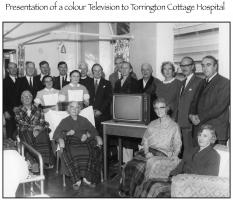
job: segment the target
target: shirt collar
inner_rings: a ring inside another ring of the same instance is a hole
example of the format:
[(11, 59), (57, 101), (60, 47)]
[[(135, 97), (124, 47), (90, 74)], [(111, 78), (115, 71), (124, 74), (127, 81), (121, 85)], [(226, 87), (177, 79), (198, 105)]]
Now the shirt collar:
[(79, 84), (76, 85), (78, 86), (73, 85), (75, 84), (70, 83), (68, 84), (72, 87), (78, 87), (81, 85)]
[(49, 91), (47, 92), (52, 91), (55, 89), (51, 88), (52, 89), (45, 88), (45, 91)]
[(28, 79), (33, 78), (33, 76), (30, 76), (26, 75), (27, 80)]
[(193, 73), (192, 73), (186, 77), (186, 85), (187, 85), (189, 81), (190, 81), (193, 76)]
[(164, 85), (165, 84), (168, 84), (174, 81), (176, 79), (174, 78), (170, 79), (172, 80), (167, 81), (163, 80)]
[(98, 79), (94, 78), (94, 82), (98, 81), (97, 82), (99, 85), (100, 79)]
[(118, 77), (120, 80), (122, 76), (121, 73), (121, 72), (117, 71)]
[(16, 80), (16, 77), (11, 75), (8, 76), (13, 80)]
[(216, 73), (212, 75), (208, 80), (209, 83), (217, 74), (217, 72), (214, 72)]

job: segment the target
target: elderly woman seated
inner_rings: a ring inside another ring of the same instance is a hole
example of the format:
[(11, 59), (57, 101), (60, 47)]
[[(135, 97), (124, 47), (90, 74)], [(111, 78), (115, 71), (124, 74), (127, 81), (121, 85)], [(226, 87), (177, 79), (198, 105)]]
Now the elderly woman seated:
[(85, 118), (78, 115), (82, 107), (80, 103), (76, 102), (70, 102), (68, 106), (68, 111), (70, 115), (62, 120), (56, 129), (53, 136), (54, 140), (58, 142), (62, 152), (62, 158), (64, 159), (64, 163), (71, 178), (73, 183), (73, 189), (78, 190), (81, 184), (81, 178), (84, 184), (91, 186), (94, 186), (101, 181), (101, 172), (102, 154), (102, 150), (100, 147), (102, 144), (102, 139), (98, 135), (98, 133), (93, 125)]
[(159, 175), (160, 176), (168, 176), (170, 171), (176, 167), (179, 162), (178, 156), (181, 146), (181, 140), (180, 131), (178, 125), (169, 117), (167, 113), (169, 109), (168, 106), (163, 98), (158, 98), (153, 104), (154, 109), (156, 113), (159, 118), (153, 121), (149, 124), (147, 129), (144, 135), (142, 140), (142, 144), (143, 148), (137, 153), (133, 160), (129, 161), (123, 169), (122, 174), (122, 179), (120, 187), (120, 196), (132, 196), (140, 190), (140, 186), (148, 177), (144, 176), (150, 174), (154, 170), (156, 171), (152, 173)]
[(213, 145), (216, 141), (216, 137), (214, 128), (210, 125), (203, 125), (200, 129), (198, 135), (198, 141), (199, 147), (194, 148), (189, 152), (185, 152), (183, 159), (174, 170), (171, 171), (168, 179), (163, 180), (154, 178), (149, 180), (143, 184), (141, 193), (139, 193), (135, 196), (140, 197), (170, 197), (170, 189), (171, 185), (170, 178), (175, 175), (184, 173), (187, 174), (208, 175), (217, 176), (219, 171), (220, 157), (219, 155), (213, 147)]
[(184, 158), (183, 159), (179, 164), (170, 174), (171, 176), (183, 173), (191, 174), (206, 175), (210, 175), (217, 176), (219, 171), (220, 157), (216, 150), (212, 148), (214, 143), (215, 143), (216, 139), (215, 129), (210, 125), (202, 125), (198, 133), (198, 143), (199, 147), (194, 148), (190, 153), (184, 154)]
[[(39, 108), (32, 104), (32, 99), (33, 99), (32, 95), (29, 91), (25, 90), (27, 91), (23, 91), (21, 95), (21, 99), (22, 105), (14, 109), (16, 122), (19, 132), (19, 138), (23, 141), (30, 145), (34, 148), (40, 153), (41, 153), (45, 167), (49, 167), (53, 164), (54, 160), (54, 156), (52, 150), (50, 141), (49, 136), (49, 131), (50, 131), (48, 122), (46, 122), (44, 118), (44, 114), (41, 108)], [(31, 162), (35, 163), (33, 158), (28, 154), (28, 158)]]

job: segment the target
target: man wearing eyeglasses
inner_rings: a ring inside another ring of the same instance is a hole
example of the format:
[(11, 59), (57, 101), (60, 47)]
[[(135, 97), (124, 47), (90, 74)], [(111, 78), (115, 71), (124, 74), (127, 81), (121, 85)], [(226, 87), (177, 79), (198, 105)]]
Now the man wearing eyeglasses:
[(195, 94), (199, 89), (201, 84), (202, 79), (196, 76), (194, 72), (195, 72), (195, 65), (194, 60), (190, 57), (184, 57), (181, 61), (180, 65), (182, 72), (185, 77), (185, 78), (182, 82), (182, 86), (180, 91), (179, 98), (177, 117), (177, 121), (181, 129), (183, 148), (182, 146), (183, 153), (190, 150), (193, 146), (192, 141), (192, 124), (190, 120), (189, 119), (189, 110)]
[(200, 90), (196, 95), (194, 104), (190, 112), (190, 119), (194, 125), (194, 135), (193, 137), (194, 141), (194, 145), (197, 145), (197, 133), (200, 126), (204, 124), (208, 124), (213, 126), (216, 131), (217, 139), (216, 143), (226, 145), (227, 141), (229, 137), (229, 117), (230, 95), (230, 81), (226, 78), (218, 74), (218, 62), (216, 58), (212, 56), (205, 56), (202, 60), (202, 68), (205, 78), (202, 82), (202, 86)]

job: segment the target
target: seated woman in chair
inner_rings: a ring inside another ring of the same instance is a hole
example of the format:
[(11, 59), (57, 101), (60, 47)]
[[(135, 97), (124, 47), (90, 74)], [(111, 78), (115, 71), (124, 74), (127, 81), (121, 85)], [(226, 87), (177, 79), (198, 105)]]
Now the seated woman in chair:
[(216, 140), (216, 137), (215, 130), (212, 125), (202, 125), (198, 133), (198, 141), (199, 147), (194, 148), (191, 152), (184, 154), (184, 157), (177, 167), (169, 174), (172, 176), (183, 173), (189, 174), (208, 175), (217, 176), (219, 172), (220, 157), (216, 150), (212, 148)]
[[(32, 104), (33, 97), (29, 90), (24, 90), (21, 95), (21, 99), (22, 105), (18, 107), (14, 110), (16, 123), (19, 131), (19, 138), (23, 141), (30, 145), (38, 151), (42, 155), (43, 161), (46, 167), (52, 166), (51, 165), (54, 161), (54, 156), (52, 150), (50, 141), (49, 136), (49, 126), (48, 122), (46, 122), (44, 118), (44, 114), (41, 108), (39, 108)], [(31, 155), (29, 159), (32, 159)]]
[(152, 178), (145, 182), (142, 187), (143, 188), (139, 195), (137, 193), (137, 197), (171, 197), (171, 177), (183, 173), (187, 174), (208, 175), (217, 176), (219, 171), (220, 157), (216, 151), (212, 147), (215, 142), (216, 138), (215, 132), (214, 128), (210, 125), (203, 125), (200, 129), (198, 135), (198, 141), (199, 147), (194, 148), (191, 152), (186, 152), (181, 162), (177, 166), (176, 168), (171, 171), (168, 179), (164, 180)]
[(81, 184), (81, 180), (83, 177), (83, 183), (90, 186), (94, 186), (101, 181), (101, 172), (102, 154), (102, 150), (100, 147), (102, 144), (102, 139), (98, 135), (98, 133), (93, 125), (85, 118), (78, 115), (82, 107), (80, 103), (76, 102), (70, 102), (68, 106), (68, 111), (70, 115), (61, 121), (54, 133), (53, 139), (58, 142), (62, 152), (61, 156), (64, 160), (65, 166), (72, 180), (73, 184), (73, 189), (78, 190)]
[(158, 98), (153, 104), (154, 109), (156, 113), (159, 118), (153, 121), (149, 124), (147, 129), (142, 139), (142, 144), (143, 148), (137, 153), (133, 160), (129, 161), (123, 169), (122, 174), (122, 178), (120, 195), (125, 195), (134, 196), (134, 193), (138, 191), (137, 187), (143, 183), (144, 179), (147, 179), (146, 175), (146, 169), (152, 171), (154, 166), (155, 172), (160, 176), (168, 176), (170, 171), (176, 167), (179, 162), (178, 156), (181, 146), (181, 140), (180, 131), (178, 125), (169, 117), (167, 113), (169, 109), (168, 106), (163, 98)]

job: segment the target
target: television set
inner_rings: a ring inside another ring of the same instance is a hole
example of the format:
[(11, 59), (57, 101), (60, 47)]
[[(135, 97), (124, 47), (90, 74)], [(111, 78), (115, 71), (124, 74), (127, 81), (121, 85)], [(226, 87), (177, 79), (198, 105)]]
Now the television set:
[(113, 94), (113, 104), (112, 108), (113, 118), (114, 121), (128, 122), (137, 123), (148, 124), (150, 121), (150, 96), (147, 94)]

